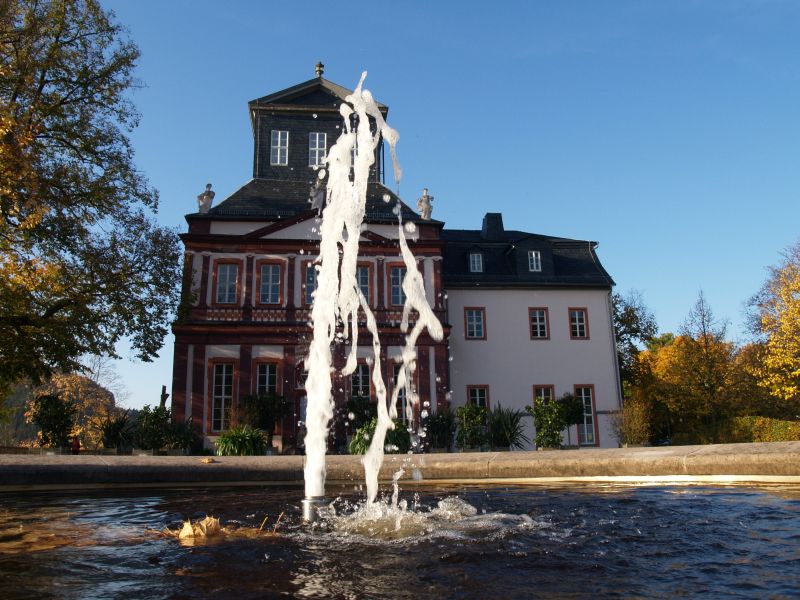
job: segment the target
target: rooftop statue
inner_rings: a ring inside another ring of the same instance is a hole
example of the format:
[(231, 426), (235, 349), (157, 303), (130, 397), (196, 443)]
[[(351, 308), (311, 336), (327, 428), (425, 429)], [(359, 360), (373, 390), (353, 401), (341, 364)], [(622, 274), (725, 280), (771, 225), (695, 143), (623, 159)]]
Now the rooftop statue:
[(435, 197), (428, 195), (428, 188), (424, 188), (422, 197), (419, 198), (417, 202), (417, 208), (423, 220), (430, 220), (432, 212), (432, 202)]
[(197, 196), (198, 206), (198, 213), (204, 214), (208, 212), (211, 207), (213, 200), (215, 196), (215, 192), (211, 190), (213, 184), (208, 183), (204, 192)]

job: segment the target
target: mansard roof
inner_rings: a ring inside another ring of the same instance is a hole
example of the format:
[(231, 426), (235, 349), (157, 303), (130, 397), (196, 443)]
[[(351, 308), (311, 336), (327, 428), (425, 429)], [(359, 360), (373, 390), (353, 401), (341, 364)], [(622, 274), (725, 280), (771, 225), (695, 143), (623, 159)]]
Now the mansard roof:
[[(445, 243), (443, 254), (443, 279), (446, 286), (455, 287), (513, 288), (550, 287), (554, 286), (612, 288), (614, 281), (601, 264), (595, 252), (597, 242), (556, 237), (514, 230), (504, 230), (500, 216), (498, 230), (496, 221), (485, 219), (483, 230), (464, 230), (442, 229), (441, 238)], [(483, 253), (483, 272), (470, 272), (469, 253)], [(528, 251), (539, 250), (541, 258), (541, 271), (530, 271), (528, 265)]]
[[(303, 181), (270, 180), (258, 178), (251, 180), (218, 205), (214, 206), (205, 214), (198, 213), (186, 216), (194, 219), (235, 220), (273, 220), (290, 218), (313, 210), (310, 201), (311, 183)], [(367, 192), (366, 222), (397, 224), (397, 216), (393, 211), (399, 201), (404, 222), (422, 222), (436, 224), (442, 223), (434, 220), (423, 221), (419, 215), (413, 211), (391, 190), (379, 182), (369, 182)]]
[[(338, 110), (339, 106), (353, 91), (321, 77), (317, 77), (307, 81), (274, 93), (253, 100), (248, 103), (251, 110), (258, 109), (308, 109), (315, 108), (321, 110)], [(388, 107), (376, 101), (379, 110), (385, 115), (388, 111)], [(337, 101), (331, 104), (331, 100)]]

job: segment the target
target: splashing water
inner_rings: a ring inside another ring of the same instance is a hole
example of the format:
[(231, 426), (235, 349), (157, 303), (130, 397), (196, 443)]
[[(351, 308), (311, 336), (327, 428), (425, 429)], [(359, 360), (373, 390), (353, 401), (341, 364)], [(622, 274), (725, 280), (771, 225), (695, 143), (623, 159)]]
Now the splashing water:
[[(333, 416), (334, 404), (331, 389), (333, 367), (331, 346), (334, 341), (349, 340), (351, 347), (341, 374), (346, 377), (355, 371), (357, 364), (359, 309), (363, 310), (372, 340), (373, 358), (371, 379), (377, 395), (378, 421), (369, 449), (363, 460), (367, 490), (367, 504), (374, 503), (378, 490), (378, 474), (382, 464), (386, 432), (394, 427), (393, 420), (396, 416), (396, 401), (401, 390), (406, 390), (406, 411), (416, 400), (416, 393), (410, 383), (416, 366), (416, 341), (426, 328), (434, 340), (442, 340), (443, 329), (426, 300), (423, 279), (407, 244), (399, 204), (395, 210), (398, 216), (398, 240), (406, 271), (401, 287), (406, 297), (400, 327), (406, 335), (406, 343), (401, 353), (398, 380), (389, 403), (380, 365), (380, 343), (376, 319), (358, 285), (356, 274), (360, 235), (365, 214), (368, 180), (376, 149), (382, 137), (388, 142), (396, 181), (400, 181), (402, 173), (396, 158), (395, 146), (399, 138), (398, 132), (387, 125), (370, 92), (362, 87), (367, 72), (363, 72), (356, 88), (339, 107), (344, 124), (343, 131), (325, 159), (328, 168), (327, 199), (320, 227), (320, 252), (317, 261), (317, 282), (311, 314), (313, 333), (306, 364), (309, 373), (306, 383), (307, 396), (305, 492), (307, 498), (323, 497), (325, 485), (325, 457), (329, 425)], [(370, 117), (377, 125), (375, 135), (370, 129)], [(410, 330), (412, 310), (416, 312), (416, 320)]]

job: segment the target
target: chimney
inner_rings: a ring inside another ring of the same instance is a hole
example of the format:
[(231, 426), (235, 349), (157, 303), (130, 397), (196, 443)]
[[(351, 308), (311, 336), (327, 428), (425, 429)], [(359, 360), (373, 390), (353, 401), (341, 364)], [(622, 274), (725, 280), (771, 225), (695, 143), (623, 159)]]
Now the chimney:
[(490, 240), (499, 240), (503, 238), (504, 229), (502, 217), (502, 213), (487, 213), (483, 219), (481, 236), (485, 239)]

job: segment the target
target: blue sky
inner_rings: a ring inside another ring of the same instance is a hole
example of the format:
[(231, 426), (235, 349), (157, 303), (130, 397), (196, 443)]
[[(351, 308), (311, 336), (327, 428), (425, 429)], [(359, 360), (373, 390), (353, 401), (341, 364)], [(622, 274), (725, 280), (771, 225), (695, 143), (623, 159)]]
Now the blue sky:
[[(196, 196), (212, 181), (219, 202), (251, 178), (252, 142), (246, 102), (312, 78), (316, 61), (326, 63), (325, 77), (352, 89), (363, 69), (369, 72), (366, 85), (390, 109), (388, 122), (400, 132), (398, 151), (404, 174), (399, 193), (412, 206), (424, 186), (435, 196), (433, 216), (452, 228), (478, 228), (486, 211), (502, 211), (506, 228), (599, 241), (599, 256), (622, 292), (639, 289), (663, 331), (677, 331), (702, 288), (716, 315), (730, 321), (730, 339), (745, 341), (744, 303), (762, 285), (766, 267), (779, 261), (779, 251), (798, 240), (800, 176), (800, 3), (775, 1), (460, 2), (315, 2), (105, 1), (142, 49), (138, 75), (145, 86), (132, 95), (143, 118), (133, 136), (137, 164), (161, 194), (159, 222), (186, 230), (183, 215), (196, 210)], [(157, 403), (162, 383), (171, 386), (172, 336), (156, 362), (144, 365), (126, 357), (116, 365), (129, 391), (128, 406)]]

